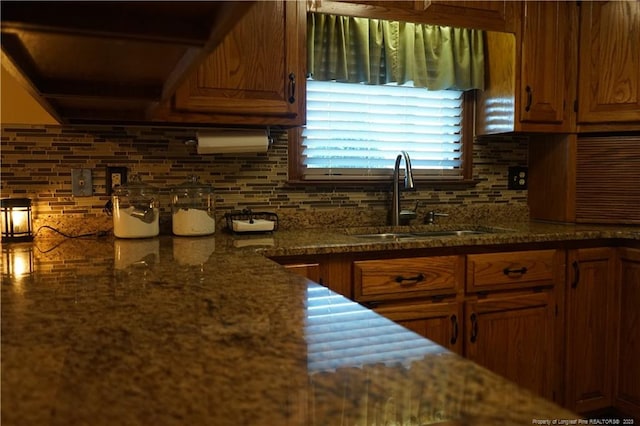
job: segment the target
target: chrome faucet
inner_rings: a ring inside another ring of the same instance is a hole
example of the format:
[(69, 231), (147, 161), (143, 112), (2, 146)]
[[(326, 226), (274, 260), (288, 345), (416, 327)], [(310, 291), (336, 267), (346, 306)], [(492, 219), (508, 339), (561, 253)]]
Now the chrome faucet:
[(405, 222), (416, 217), (415, 211), (407, 210), (401, 210), (400, 205), (400, 192), (399, 175), (400, 163), (404, 155), (405, 164), (404, 189), (407, 190), (413, 190), (415, 189), (410, 158), (406, 151), (401, 151), (401, 154), (397, 156), (394, 169), (393, 176), (392, 202), (391, 209), (391, 226), (399, 226), (401, 221)]

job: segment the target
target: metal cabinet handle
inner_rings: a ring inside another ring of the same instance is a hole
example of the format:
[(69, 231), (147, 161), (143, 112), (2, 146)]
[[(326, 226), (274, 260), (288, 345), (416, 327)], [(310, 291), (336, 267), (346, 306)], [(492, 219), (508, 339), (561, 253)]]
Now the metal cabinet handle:
[(525, 90), (527, 94), (527, 102), (525, 107), (525, 111), (528, 112), (531, 110), (532, 100), (532, 90), (530, 86), (528, 84), (525, 89)]
[(397, 276), (395, 279), (396, 282), (402, 285), (407, 285), (403, 283), (406, 281), (409, 281), (409, 285), (415, 284), (424, 280), (425, 278), (424, 274), (420, 273), (419, 275), (413, 277), (409, 277)]
[(572, 266), (574, 270), (574, 280), (571, 285), (573, 289), (577, 288), (580, 278), (580, 270), (578, 261), (573, 261)]
[(289, 79), (289, 95), (288, 102), (292, 104), (295, 102), (295, 96), (296, 80), (295, 73), (290, 73), (288, 77)]
[(453, 329), (453, 333), (451, 338), (450, 340), (450, 344), (452, 345), (456, 344), (458, 337), (459, 330), (458, 325), (458, 320), (456, 315), (451, 315), (450, 319), (451, 319)]
[(523, 268), (515, 269), (505, 268), (503, 269), (503, 273), (504, 275), (517, 274), (523, 275), (529, 270), (525, 267), (521, 267)]
[(470, 339), (471, 343), (475, 343), (477, 341), (478, 335), (478, 320), (477, 315), (476, 313), (472, 313), (470, 317), (471, 323), (472, 326)]

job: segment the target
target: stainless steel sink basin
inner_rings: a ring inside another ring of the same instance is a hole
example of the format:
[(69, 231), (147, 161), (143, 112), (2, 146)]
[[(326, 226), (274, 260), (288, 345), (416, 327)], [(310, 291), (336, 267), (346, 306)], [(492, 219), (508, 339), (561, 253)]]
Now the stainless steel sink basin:
[(471, 230), (463, 229), (465, 230), (452, 230), (430, 231), (405, 232), (397, 233), (390, 232), (380, 233), (356, 234), (353, 236), (361, 238), (376, 240), (397, 240), (416, 239), (438, 237), (474, 235), (491, 233), (487, 231)]
[(373, 233), (369, 234), (359, 234), (353, 235), (356, 237), (369, 239), (388, 240), (404, 239), (411, 238), (416, 238), (415, 234), (409, 233)]
[(437, 231), (417, 232), (412, 235), (419, 236), (431, 237), (434, 236), (458, 236), (478, 234), (485, 234), (489, 233), (488, 231), (468, 230), (445, 230), (441, 231)]

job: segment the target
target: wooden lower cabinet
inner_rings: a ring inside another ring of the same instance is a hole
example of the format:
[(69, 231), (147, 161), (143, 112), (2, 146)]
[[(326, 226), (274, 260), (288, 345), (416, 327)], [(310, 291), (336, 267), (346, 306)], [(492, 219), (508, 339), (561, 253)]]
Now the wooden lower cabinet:
[(465, 354), (468, 358), (534, 392), (551, 400), (555, 399), (555, 306), (554, 294), (547, 289), (536, 293), (513, 295), (499, 295), (465, 302)]
[(422, 303), (405, 303), (378, 307), (374, 308), (374, 311), (421, 335), (446, 348), (461, 355), (463, 346), (463, 331), (462, 302), (424, 302)]
[(322, 285), (322, 279), (320, 273), (320, 263), (296, 263), (294, 264), (290, 264), (284, 265), (285, 268), (294, 273), (300, 275), (318, 283)]
[(613, 272), (615, 251), (611, 248), (587, 248), (568, 251), (566, 302), (567, 306), (566, 329), (566, 383), (565, 402), (568, 408), (579, 413), (587, 413), (613, 406), (613, 388), (616, 368), (614, 363), (617, 323), (615, 302), (617, 289)]
[(357, 261), (353, 262), (354, 280), (354, 296), (357, 301), (371, 301), (375, 302), (402, 299), (455, 295), (462, 287), (464, 276), (464, 256), (445, 256), (414, 257)]
[(617, 281), (620, 286), (620, 290), (618, 303), (619, 309), (619, 323), (617, 363), (617, 379), (615, 385), (615, 406), (624, 414), (634, 417), (636, 421), (640, 421), (640, 249), (622, 248), (618, 252), (617, 269)]
[[(563, 250), (536, 250), (451, 256), (434, 256), (385, 259), (355, 260), (343, 257), (315, 262), (289, 262), (289, 268), (318, 282), (326, 275), (349, 297), (366, 304), (378, 313), (534, 392), (559, 403), (577, 413), (588, 414), (612, 408), (626, 416), (640, 420), (640, 248), (597, 247)], [(420, 280), (406, 281), (397, 277), (421, 276)]]
[(456, 300), (461, 293), (464, 280), (464, 256), (459, 255), (443, 256), (410, 257), (385, 259), (357, 260), (353, 262), (353, 291), (355, 300), (373, 307), (376, 312), (454, 352), (462, 354), (463, 345), (462, 332), (462, 303)]
[(353, 300), (352, 278), (351, 269), (351, 260), (346, 256), (339, 254), (330, 254), (328, 255), (312, 255), (271, 257), (270, 258), (292, 272), (310, 279), (315, 282), (323, 285), (335, 292)]

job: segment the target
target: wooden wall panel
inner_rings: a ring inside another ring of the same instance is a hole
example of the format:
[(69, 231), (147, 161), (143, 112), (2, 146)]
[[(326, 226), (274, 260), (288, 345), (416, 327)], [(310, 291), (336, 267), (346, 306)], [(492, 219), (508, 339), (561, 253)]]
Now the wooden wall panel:
[(576, 174), (576, 222), (589, 223), (619, 223), (640, 224), (640, 135), (632, 136), (598, 137), (582, 137), (578, 138)]
[(530, 216), (533, 219), (563, 222), (575, 222), (575, 162), (577, 139), (575, 134), (568, 135), (531, 135), (529, 146), (529, 174), (528, 197)]

